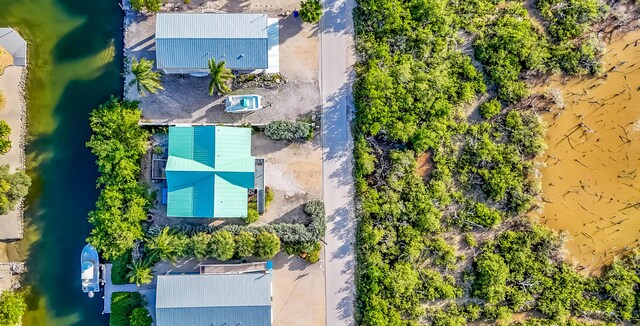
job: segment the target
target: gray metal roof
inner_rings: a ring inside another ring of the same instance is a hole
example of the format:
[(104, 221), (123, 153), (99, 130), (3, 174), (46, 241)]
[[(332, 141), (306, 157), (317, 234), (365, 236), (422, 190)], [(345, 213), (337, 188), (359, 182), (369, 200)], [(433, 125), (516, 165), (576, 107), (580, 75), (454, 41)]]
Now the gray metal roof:
[(162, 275), (158, 277), (156, 308), (193, 307), (234, 306), (258, 306), (271, 304), (271, 283), (272, 275), (268, 273), (246, 273), (244, 274), (223, 275), (211, 274), (203, 275), (197, 274), (175, 275)]
[(0, 45), (12, 55), (14, 61), (14, 65), (19, 66), (25, 66), (27, 62), (27, 43), (16, 31), (11, 28), (0, 28)]
[(234, 326), (238, 325), (245, 326), (266, 326), (271, 325), (271, 307), (267, 306), (253, 306), (251, 307), (228, 307), (206, 308), (165, 308), (156, 310), (156, 326), (175, 326), (179, 325), (198, 326), (225, 325)]
[(271, 319), (271, 285), (272, 273), (247, 273), (243, 274), (215, 274), (159, 275), (157, 282), (156, 305), (156, 326), (183, 325), (192, 325), (197, 326), (224, 325), (225, 321), (229, 325), (270, 325)]
[(198, 14), (180, 14), (162, 13), (157, 15), (156, 26), (156, 62), (159, 69), (208, 69), (208, 61), (212, 58), (218, 61), (225, 61), (227, 67), (231, 69), (251, 70), (268, 68), (268, 52), (269, 48), (268, 39), (268, 18), (266, 14), (216, 14), (212, 13)]

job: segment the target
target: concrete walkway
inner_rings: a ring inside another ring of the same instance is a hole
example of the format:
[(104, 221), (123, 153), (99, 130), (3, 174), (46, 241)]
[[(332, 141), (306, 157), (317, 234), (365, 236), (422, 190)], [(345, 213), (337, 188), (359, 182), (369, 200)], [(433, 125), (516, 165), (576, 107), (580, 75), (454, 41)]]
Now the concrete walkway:
[[(5, 98), (6, 102), (5, 108), (0, 111), (0, 120), (6, 121), (11, 128), (10, 138), (12, 146), (9, 152), (0, 156), (0, 165), (9, 165), (12, 172), (17, 169), (24, 169), (24, 152), (21, 145), (24, 124), (23, 117), (24, 112), (21, 86), (23, 75), (25, 68), (18, 66), (8, 66), (0, 77), (0, 90)], [(0, 216), (0, 240), (8, 240), (21, 239), (23, 236), (22, 213), (22, 209), (19, 205), (16, 209), (3, 216)]]
[(352, 67), (355, 60), (354, 47), (354, 31), (352, 13), (356, 3), (352, 0), (324, 0), (324, 12), (320, 25), (321, 51), (320, 66), (320, 77), (321, 95), (323, 99), (323, 179), (324, 197), (327, 213), (327, 228), (325, 257), (326, 265), (326, 324), (331, 326), (342, 325), (354, 325), (355, 279), (355, 258), (353, 246), (355, 239), (353, 157), (353, 141), (351, 133), (351, 123), (353, 110), (352, 87), (355, 76)]
[(114, 292), (138, 292), (138, 287), (134, 284), (130, 284), (116, 285), (112, 283), (111, 278), (111, 274), (112, 264), (105, 264), (103, 278), (105, 282), (103, 290), (104, 290), (104, 297), (103, 295), (104, 303), (103, 313), (111, 313), (111, 298)]

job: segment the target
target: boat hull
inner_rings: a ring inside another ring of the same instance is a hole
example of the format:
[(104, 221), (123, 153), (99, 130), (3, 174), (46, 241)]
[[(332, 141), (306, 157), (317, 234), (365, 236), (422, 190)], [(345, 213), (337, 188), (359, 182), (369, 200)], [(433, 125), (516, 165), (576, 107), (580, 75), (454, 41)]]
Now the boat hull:
[(241, 113), (254, 112), (263, 109), (262, 102), (262, 97), (258, 95), (233, 95), (228, 97), (225, 101), (225, 112), (230, 113)]
[(81, 274), (82, 288), (83, 292), (88, 293), (91, 298), (95, 292), (100, 292), (99, 267), (99, 256), (97, 251), (92, 245), (88, 244), (82, 249), (81, 260)]

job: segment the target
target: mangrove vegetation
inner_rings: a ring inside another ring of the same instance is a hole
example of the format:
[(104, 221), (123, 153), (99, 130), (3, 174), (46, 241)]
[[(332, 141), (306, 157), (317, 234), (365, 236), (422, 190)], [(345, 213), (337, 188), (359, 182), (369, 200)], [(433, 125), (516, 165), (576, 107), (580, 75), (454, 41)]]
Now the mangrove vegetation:
[[(616, 261), (597, 277), (586, 277), (564, 258), (562, 248), (565, 238), (526, 216), (536, 205), (541, 188), (540, 177), (532, 159), (547, 148), (543, 137), (546, 126), (540, 117), (526, 105), (516, 105), (529, 96), (529, 81), (555, 72), (578, 75), (603, 73), (601, 58), (604, 48), (592, 28), (606, 17), (608, 6), (596, 0), (535, 0), (531, 9), (520, 1), (482, 0), (359, 0), (355, 13), (357, 62), (354, 95), (357, 108), (354, 140), (356, 190), (359, 202), (357, 253), (357, 322), (361, 325), (465, 325), (475, 322), (521, 325), (581, 325), (596, 322), (607, 323), (640, 322), (640, 261), (636, 252)], [(419, 176), (415, 159), (425, 155), (433, 161), (433, 169)]]

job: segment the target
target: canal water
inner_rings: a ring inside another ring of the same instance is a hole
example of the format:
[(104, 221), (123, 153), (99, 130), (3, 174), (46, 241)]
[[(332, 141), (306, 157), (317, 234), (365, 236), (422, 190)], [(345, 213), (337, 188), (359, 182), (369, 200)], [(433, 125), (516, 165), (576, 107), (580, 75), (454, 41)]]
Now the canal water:
[(88, 121), (89, 112), (112, 94), (122, 95), (122, 80), (120, 74), (122, 66), (122, 23), (123, 13), (116, 0), (0, 0), (0, 25), (16, 28), (29, 44), (29, 72), (27, 85), (28, 101), (29, 142), (27, 148), (27, 168), (34, 181), (27, 202), (27, 226), (25, 240), (11, 245), (10, 251), (27, 260), (28, 273), (23, 285), (28, 291), (28, 311), (23, 320), (23, 325), (108, 325), (108, 320), (101, 314), (102, 302), (100, 294), (89, 300), (80, 290), (79, 256), (90, 230), (86, 214), (93, 209), (98, 192), (95, 187), (97, 173), (94, 158), (84, 145), (90, 136)]

